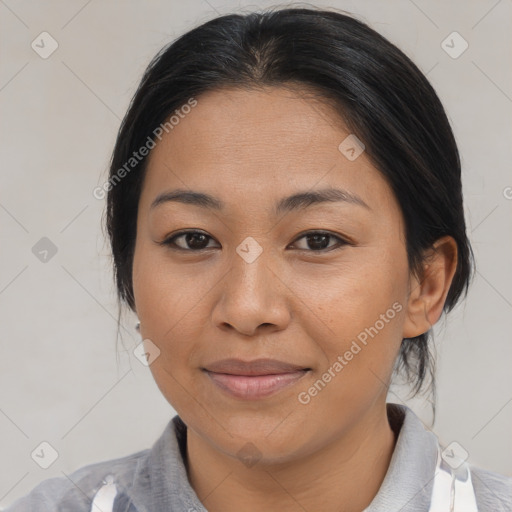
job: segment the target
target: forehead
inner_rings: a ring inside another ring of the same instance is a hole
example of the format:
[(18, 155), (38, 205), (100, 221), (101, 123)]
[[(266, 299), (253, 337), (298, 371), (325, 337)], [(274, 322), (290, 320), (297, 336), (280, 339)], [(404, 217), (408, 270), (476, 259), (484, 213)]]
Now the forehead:
[(279, 156), (286, 154), (288, 158), (294, 154), (293, 161), (306, 158), (305, 152), (312, 155), (309, 159), (318, 158), (319, 153), (337, 148), (340, 136), (348, 132), (339, 117), (328, 107), (306, 91), (277, 87), (265, 87), (256, 89), (222, 89), (209, 92), (197, 98), (197, 106), (175, 126), (167, 139), (155, 153), (169, 149), (177, 158), (190, 156), (183, 153), (195, 149), (216, 157), (214, 163), (229, 164), (250, 156), (249, 164), (256, 159), (268, 160), (271, 155)]
[(374, 167), (364, 152), (354, 160), (349, 160), (338, 147), (350, 134), (338, 113), (327, 103), (322, 102), (309, 92), (281, 87), (267, 87), (256, 89), (223, 89), (209, 92), (196, 98), (197, 103), (157, 144), (150, 154), (141, 200), (148, 208), (151, 201), (164, 190), (180, 188), (206, 191), (228, 203), (268, 198), (272, 202), (297, 190), (324, 188), (328, 186), (341, 188), (363, 197), (363, 201), (389, 205), (391, 192), (380, 172)]

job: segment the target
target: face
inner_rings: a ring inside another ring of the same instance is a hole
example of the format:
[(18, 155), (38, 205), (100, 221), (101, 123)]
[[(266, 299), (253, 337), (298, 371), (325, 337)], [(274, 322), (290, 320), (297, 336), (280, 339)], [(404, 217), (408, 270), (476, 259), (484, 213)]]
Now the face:
[[(236, 456), (249, 440), (266, 460), (289, 460), (318, 450), (339, 436), (346, 435), (385, 402), (387, 384), (403, 337), (410, 280), (400, 209), (390, 187), (363, 151), (356, 159), (359, 147), (344, 141), (350, 133), (332, 109), (299, 92), (284, 88), (271, 87), (260, 90), (220, 90), (199, 96), (195, 107), (152, 149), (139, 204), (133, 274), (135, 304), (147, 350), (160, 353), (149, 366), (160, 390), (192, 431), (221, 452)], [(210, 199), (187, 196), (176, 197), (177, 190), (208, 195)], [(327, 192), (331, 200), (318, 200)], [(320, 193), (313, 197), (291, 195)]]

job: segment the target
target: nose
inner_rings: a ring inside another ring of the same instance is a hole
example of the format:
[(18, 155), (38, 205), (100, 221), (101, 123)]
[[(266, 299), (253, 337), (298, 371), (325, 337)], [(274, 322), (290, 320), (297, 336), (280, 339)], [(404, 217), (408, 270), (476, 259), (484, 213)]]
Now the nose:
[(249, 263), (237, 254), (234, 255), (230, 269), (219, 284), (220, 294), (213, 310), (213, 321), (216, 326), (224, 330), (235, 330), (246, 336), (256, 336), (260, 330), (266, 334), (284, 329), (288, 326), (291, 317), (290, 308), (291, 304), (289, 288), (283, 283), (283, 277), (264, 251), (256, 260)]

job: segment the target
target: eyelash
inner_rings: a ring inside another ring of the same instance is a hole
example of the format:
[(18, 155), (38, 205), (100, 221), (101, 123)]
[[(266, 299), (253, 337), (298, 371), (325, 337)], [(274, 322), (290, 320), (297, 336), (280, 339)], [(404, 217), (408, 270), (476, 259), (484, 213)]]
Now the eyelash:
[[(305, 237), (319, 235), (327, 236), (331, 239), (336, 239), (338, 242), (337, 246), (330, 247), (318, 250), (298, 249), (301, 251), (317, 253), (324, 253), (339, 249), (347, 245), (351, 245), (350, 242), (340, 237), (329, 232), (321, 231), (307, 231), (296, 238), (293, 244)], [(159, 245), (166, 246), (173, 250), (188, 252), (194, 252), (198, 253), (207, 250), (212, 248), (195, 249), (186, 249), (176, 246), (175, 241), (176, 239), (189, 234), (196, 234), (203, 235), (212, 240), (214, 238), (201, 231), (193, 230), (186, 230), (179, 232), (159, 243)]]

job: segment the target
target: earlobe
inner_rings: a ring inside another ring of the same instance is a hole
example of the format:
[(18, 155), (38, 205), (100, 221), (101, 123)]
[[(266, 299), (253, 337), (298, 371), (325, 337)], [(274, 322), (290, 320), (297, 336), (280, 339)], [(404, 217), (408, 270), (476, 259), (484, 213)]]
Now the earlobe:
[(432, 247), (425, 254), (421, 277), (413, 275), (410, 280), (409, 295), (406, 310), (406, 318), (404, 324), (403, 338), (410, 338), (418, 336), (428, 331), (440, 318), (455, 272), (457, 264), (457, 244), (451, 236), (446, 236), (437, 240)]

